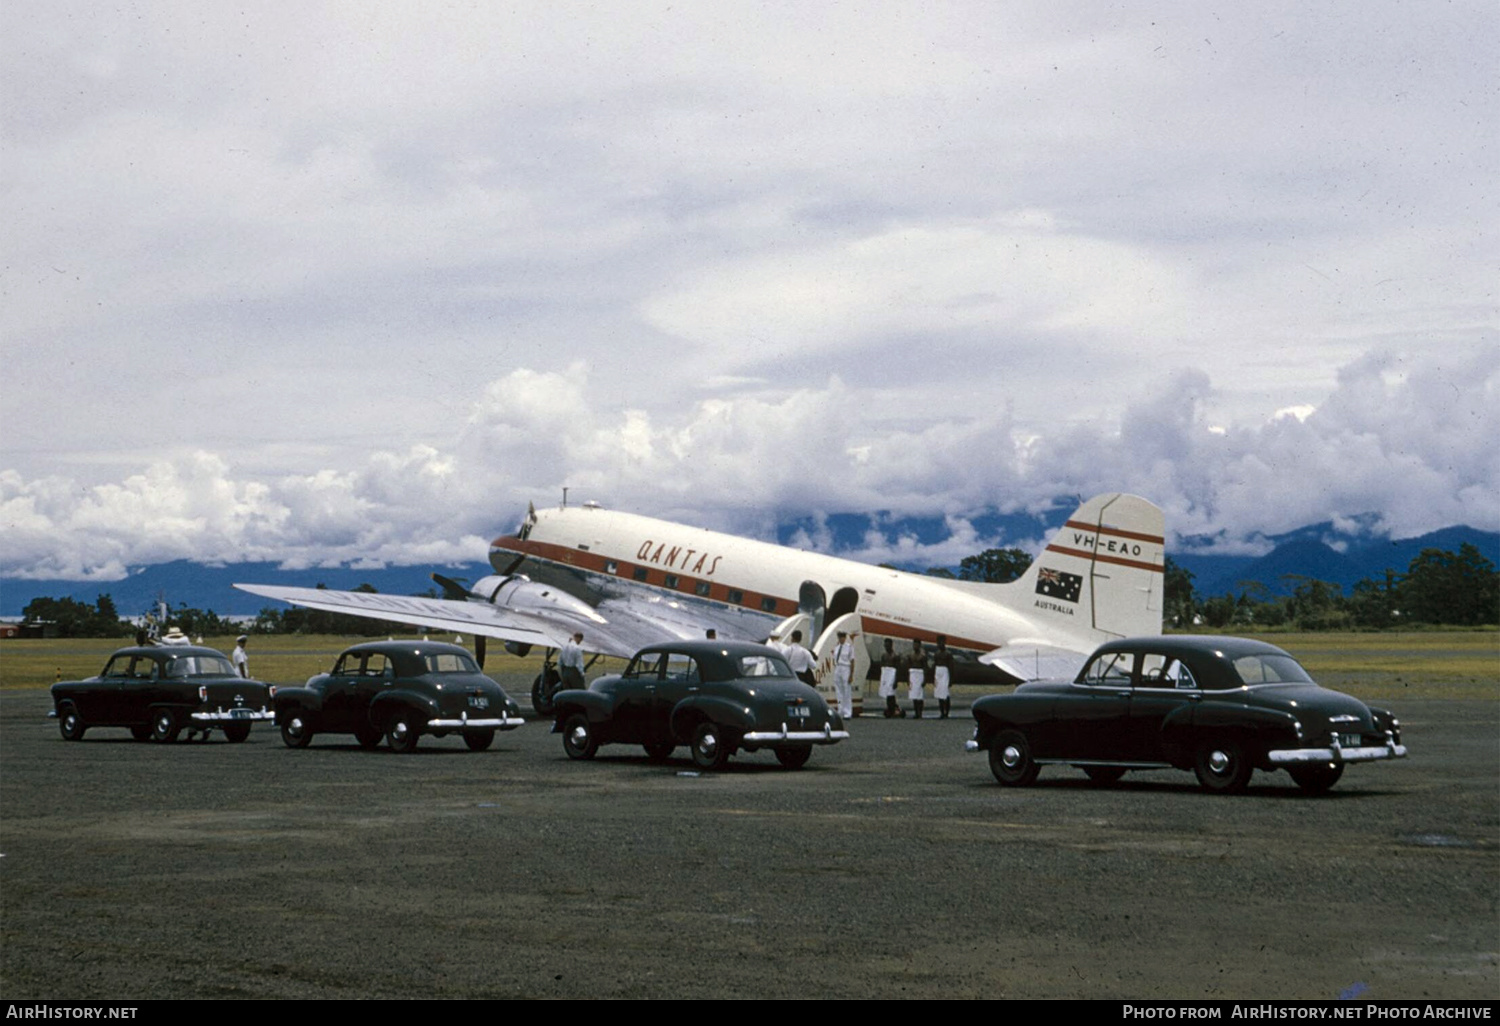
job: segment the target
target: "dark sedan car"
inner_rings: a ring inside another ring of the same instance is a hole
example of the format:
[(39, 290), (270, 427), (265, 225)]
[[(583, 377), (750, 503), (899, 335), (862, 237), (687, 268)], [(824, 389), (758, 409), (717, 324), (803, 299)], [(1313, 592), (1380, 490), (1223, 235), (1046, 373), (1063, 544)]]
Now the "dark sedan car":
[(303, 749), (318, 733), (352, 734), (363, 748), (374, 748), (384, 736), (393, 750), (407, 753), (415, 749), (422, 733), (440, 737), (459, 732), (471, 751), (488, 749), (497, 730), (511, 730), (523, 724), (519, 708), (496, 682), (482, 673), (468, 652), (457, 645), (435, 642), (388, 641), (355, 645), (341, 654), (330, 672), (312, 677), (305, 686), (277, 689), (274, 713), (286, 746)]
[(184, 728), (195, 731), (221, 730), (229, 742), (243, 742), (249, 736), (253, 722), (272, 720), (271, 704), (275, 689), (260, 681), (239, 677), (227, 656), (213, 649), (191, 646), (141, 646), (117, 650), (98, 676), (79, 681), (55, 683), (50, 689), (55, 709), (48, 715), (57, 718), (63, 739), (77, 741), (87, 730), (97, 727), (127, 727), (137, 740), (174, 741)]
[(1237, 637), (1159, 636), (1114, 641), (1097, 648), (1074, 681), (1024, 683), (1011, 694), (983, 697), (971, 707), (977, 723), (968, 751), (987, 751), (992, 772), (1000, 784), (1022, 786), (1033, 783), (1042, 765), (1059, 764), (1081, 767), (1095, 782), (1112, 783), (1131, 769), (1193, 769), (1201, 785), (1211, 792), (1232, 793), (1245, 789), (1253, 771), (1285, 769), (1306, 793), (1322, 793), (1336, 784), (1347, 764), (1405, 757), (1398, 720), (1387, 710), (1371, 708), (1353, 697), (1318, 686), (1292, 656), (1273, 645)]
[(806, 764), (814, 745), (832, 744), (849, 737), (838, 715), (813, 688), (797, 680), (779, 652), (763, 645), (701, 640), (648, 647), (635, 654), (623, 674), (598, 678), (586, 689), (563, 690), (555, 695), (555, 732), (561, 733), (566, 754), (573, 759), (591, 759), (603, 743), (641, 744), (652, 759), (667, 759), (678, 744), (688, 744), (695, 764), (706, 769), (721, 769), (735, 752), (771, 748), (784, 767), (795, 769)]

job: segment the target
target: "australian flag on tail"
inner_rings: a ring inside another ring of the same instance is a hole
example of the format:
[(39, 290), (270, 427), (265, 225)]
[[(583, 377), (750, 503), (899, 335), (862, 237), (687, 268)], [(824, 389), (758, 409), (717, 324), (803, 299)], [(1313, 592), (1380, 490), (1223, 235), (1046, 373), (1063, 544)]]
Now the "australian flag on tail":
[(1036, 589), (1036, 593), (1052, 598), (1074, 603), (1079, 601), (1083, 577), (1079, 575), (1045, 568), (1039, 568)]

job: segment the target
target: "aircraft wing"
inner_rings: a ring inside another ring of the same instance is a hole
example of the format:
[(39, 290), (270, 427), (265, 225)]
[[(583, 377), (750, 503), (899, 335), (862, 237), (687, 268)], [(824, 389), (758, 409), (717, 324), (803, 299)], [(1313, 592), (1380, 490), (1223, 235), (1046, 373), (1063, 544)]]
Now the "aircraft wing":
[(235, 589), (306, 608), (462, 633), (470, 633), (522, 644), (559, 648), (576, 630), (584, 633), (583, 650), (627, 659), (644, 646), (669, 640), (703, 637), (706, 625), (669, 601), (611, 598), (592, 608), (568, 595), (534, 585), (526, 585), (535, 591), (524, 609), (508, 608), (480, 600), (443, 599), (323, 589), (236, 583)]
[(994, 666), (1006, 673), (1023, 681), (1046, 679), (1053, 680), (1073, 680), (1090, 653), (1085, 651), (1032, 642), (1020, 641), (991, 651), (979, 657), (979, 662)]

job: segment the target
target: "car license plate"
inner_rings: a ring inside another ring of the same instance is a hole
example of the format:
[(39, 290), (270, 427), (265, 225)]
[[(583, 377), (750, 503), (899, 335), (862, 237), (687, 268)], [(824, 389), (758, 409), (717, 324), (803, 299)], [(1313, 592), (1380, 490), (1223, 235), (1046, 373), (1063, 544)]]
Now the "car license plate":
[(253, 715), (253, 711), (248, 709), (237, 709), (230, 710), (230, 715), (232, 719), (250, 719)]
[(810, 707), (799, 705), (789, 705), (787, 708), (787, 714), (789, 718), (796, 719), (806, 719), (810, 717), (811, 713)]
[(489, 703), (487, 697), (479, 696), (470, 696), (468, 700), (469, 706), (474, 708), (481, 709), (487, 708)]
[(1340, 746), (1345, 748), (1360, 747), (1362, 743), (1361, 735), (1357, 734), (1344, 733), (1338, 735), (1339, 742)]

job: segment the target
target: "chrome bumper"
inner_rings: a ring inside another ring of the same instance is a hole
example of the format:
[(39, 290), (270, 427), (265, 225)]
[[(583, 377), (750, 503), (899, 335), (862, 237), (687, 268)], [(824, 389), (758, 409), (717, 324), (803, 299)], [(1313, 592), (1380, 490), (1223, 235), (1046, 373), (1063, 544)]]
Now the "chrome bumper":
[(275, 713), (263, 708), (259, 710), (219, 710), (212, 712), (195, 712), (190, 714), (190, 718), (193, 723), (215, 723), (271, 721), (275, 719)]
[(791, 731), (784, 722), (779, 731), (756, 731), (743, 734), (742, 742), (752, 744), (764, 744), (782, 742), (809, 743), (831, 743), (850, 738), (849, 732), (842, 730), (833, 730), (831, 725), (827, 725), (820, 731)]
[(1336, 745), (1331, 747), (1269, 751), (1267, 760), (1274, 765), (1291, 765), (1309, 763), (1345, 763), (1371, 761), (1406, 757), (1407, 747), (1392, 742), (1382, 746), (1344, 748)]
[(427, 721), (426, 728), (434, 730), (493, 729), (511, 729), (524, 724), (525, 720), (520, 717), (469, 718), (464, 716), (458, 719), (435, 719)]

